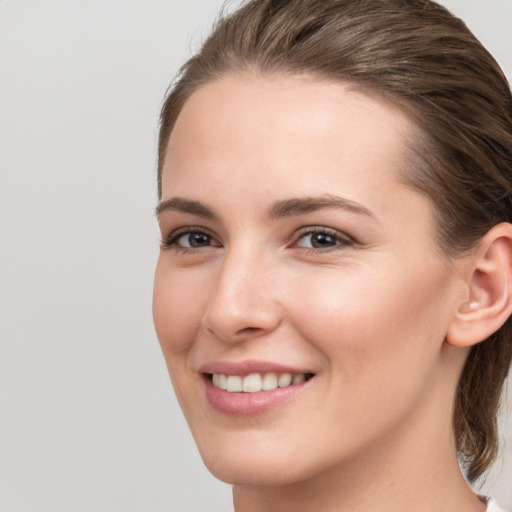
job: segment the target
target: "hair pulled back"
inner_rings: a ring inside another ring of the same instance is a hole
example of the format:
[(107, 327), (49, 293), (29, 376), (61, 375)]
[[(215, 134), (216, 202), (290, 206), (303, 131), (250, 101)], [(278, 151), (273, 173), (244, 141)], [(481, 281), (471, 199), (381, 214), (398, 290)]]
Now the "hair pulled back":
[[(186, 63), (168, 93), (161, 112), (158, 165), (159, 196), (161, 192), (161, 176), (168, 139), (182, 107), (194, 91), (226, 74), (246, 72), (304, 74), (350, 83), (364, 91), (381, 95), (409, 114), (419, 130), (412, 147), (413, 156), (405, 180), (411, 186), (430, 197), (435, 207), (439, 245), (448, 256), (456, 257), (472, 249), (489, 229), (500, 222), (512, 222), (512, 97), (508, 83), (498, 64), (464, 24), (441, 6), (431, 0), (251, 0), (232, 13), (221, 17), (198, 53)], [(495, 458), (498, 446), (497, 415), (501, 392), (512, 358), (512, 323), (510, 317), (505, 325), (486, 340), (472, 348), (460, 378), (454, 406), (454, 427), (459, 453), (465, 465), (469, 481), (473, 481), (483, 474)]]

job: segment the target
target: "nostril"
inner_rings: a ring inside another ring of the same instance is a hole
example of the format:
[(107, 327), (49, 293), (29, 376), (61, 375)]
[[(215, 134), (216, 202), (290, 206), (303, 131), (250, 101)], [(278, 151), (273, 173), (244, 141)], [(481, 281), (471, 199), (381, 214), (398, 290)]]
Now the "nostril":
[(237, 334), (246, 334), (253, 333), (263, 330), (257, 327), (246, 327), (242, 329), (241, 328), (238, 332), (237, 330)]

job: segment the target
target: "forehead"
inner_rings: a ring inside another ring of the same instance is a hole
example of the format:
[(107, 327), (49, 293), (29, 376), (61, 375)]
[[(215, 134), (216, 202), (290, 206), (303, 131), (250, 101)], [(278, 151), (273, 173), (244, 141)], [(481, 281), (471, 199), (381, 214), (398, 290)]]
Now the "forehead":
[(288, 186), (298, 185), (314, 173), (319, 187), (328, 185), (329, 180), (343, 177), (366, 181), (394, 177), (405, 167), (408, 139), (413, 131), (411, 123), (405, 114), (390, 102), (357, 90), (349, 84), (323, 80), (309, 76), (264, 75), (255, 74), (240, 76), (230, 75), (204, 86), (194, 93), (185, 104), (176, 122), (168, 144), (163, 169), (163, 199), (168, 187), (176, 188), (184, 180), (203, 178), (213, 181), (228, 178), (231, 183), (241, 177), (248, 183), (254, 178), (269, 174), (274, 184), (280, 181)]
[[(337, 134), (331, 132), (332, 138), (347, 136), (345, 130), (363, 132), (370, 138), (379, 131), (379, 137), (390, 138), (403, 137), (411, 131), (412, 124), (406, 114), (395, 105), (370, 91), (363, 92), (351, 84), (321, 79), (310, 75), (285, 75), (275, 74), (270, 76), (255, 73), (242, 75), (227, 75), (198, 89), (185, 103), (177, 119), (169, 140), (168, 150), (172, 151), (184, 132), (187, 138), (194, 134), (201, 136), (207, 134), (210, 139), (214, 135), (224, 138), (231, 133), (234, 138), (236, 130), (239, 136), (250, 134), (254, 137), (260, 134), (283, 129), (290, 131), (295, 127), (295, 135), (302, 130), (312, 133), (311, 129), (324, 127), (334, 120), (339, 121)], [(236, 122), (236, 129), (230, 130), (229, 122)]]

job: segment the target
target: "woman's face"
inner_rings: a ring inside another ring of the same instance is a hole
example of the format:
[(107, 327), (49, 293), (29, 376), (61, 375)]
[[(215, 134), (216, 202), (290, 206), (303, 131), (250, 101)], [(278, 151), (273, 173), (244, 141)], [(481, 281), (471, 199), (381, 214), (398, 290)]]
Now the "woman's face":
[[(434, 239), (433, 210), (429, 199), (402, 184), (400, 176), (413, 161), (407, 158), (406, 139), (412, 129), (406, 117), (391, 105), (338, 84), (305, 77), (228, 77), (200, 88), (185, 104), (170, 138), (163, 171), (163, 190), (159, 213), (163, 245), (157, 265), (154, 294), (154, 316), (157, 333), (180, 404), (207, 466), (221, 479), (240, 484), (285, 484), (307, 479), (352, 460), (370, 461), (408, 439), (421, 443), (439, 423), (439, 406), (450, 410), (457, 373), (449, 365), (444, 338), (463, 288), (457, 266), (442, 256)], [(450, 423), (448, 412), (442, 420)]]

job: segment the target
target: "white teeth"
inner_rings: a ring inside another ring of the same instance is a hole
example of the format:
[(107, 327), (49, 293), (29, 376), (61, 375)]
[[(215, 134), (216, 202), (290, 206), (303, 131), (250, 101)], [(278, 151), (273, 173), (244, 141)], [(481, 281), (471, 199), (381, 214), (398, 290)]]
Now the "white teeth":
[(226, 390), (229, 392), (240, 392), (243, 390), (242, 387), (242, 377), (233, 375), (229, 375), (228, 377), (227, 375), (227, 386)]
[(227, 390), (227, 376), (223, 374), (219, 374), (219, 382), (218, 387), (224, 390)]
[(276, 389), (278, 386), (278, 379), (276, 374), (274, 373), (266, 373), (264, 377), (262, 383), (262, 390), (267, 391)]
[(281, 388), (289, 386), (292, 382), (292, 375), (289, 373), (284, 373), (279, 376), (278, 381), (278, 386)]
[(306, 374), (297, 374), (293, 375), (290, 373), (277, 374), (273, 372), (269, 372), (264, 374), (256, 373), (250, 374), (246, 376), (229, 375), (223, 374), (212, 374), (212, 382), (214, 386), (229, 392), (240, 392), (253, 393), (263, 391), (269, 391), (294, 385), (300, 384), (306, 381)]
[(261, 391), (262, 387), (262, 381), (261, 377), (259, 373), (254, 373), (256, 374), (251, 374), (244, 377), (242, 387), (243, 392), (256, 392)]

